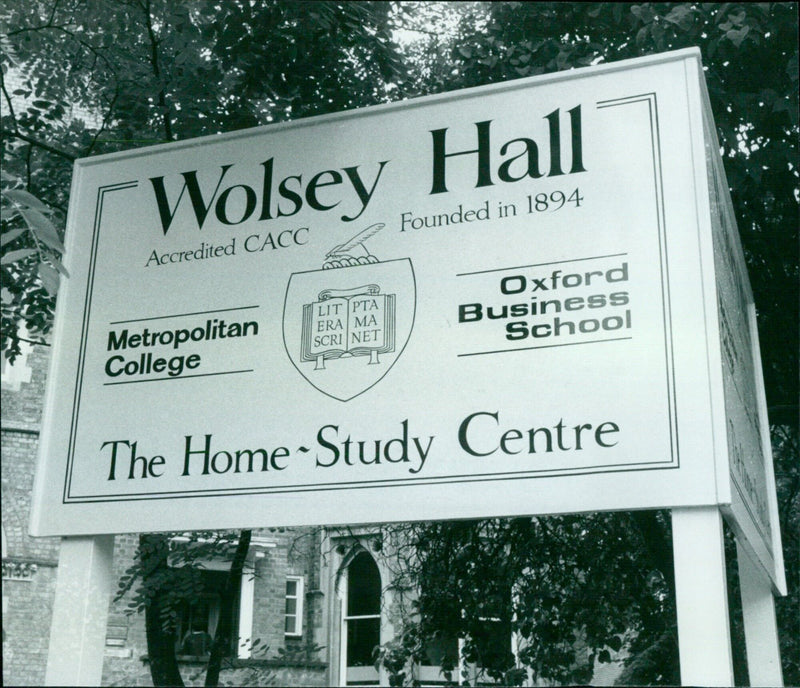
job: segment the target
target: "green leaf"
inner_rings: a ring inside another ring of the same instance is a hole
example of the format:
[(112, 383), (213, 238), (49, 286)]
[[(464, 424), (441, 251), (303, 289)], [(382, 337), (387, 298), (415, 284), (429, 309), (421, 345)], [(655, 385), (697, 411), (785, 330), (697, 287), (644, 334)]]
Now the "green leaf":
[(65, 253), (65, 249), (58, 235), (56, 228), (48, 218), (36, 209), (29, 208), (19, 210), (31, 229), (39, 240), (49, 247), (61, 253)]
[(32, 194), (22, 189), (12, 189), (4, 192), (4, 195), (16, 203), (35, 209), (44, 214), (51, 214), (53, 211), (46, 205)]
[(20, 249), (4, 254), (0, 260), (0, 264), (4, 265), (13, 263), (23, 259), (37, 252), (33, 249)]
[(23, 234), (26, 230), (22, 228), (17, 228), (4, 233), (2, 235), (0, 238), (0, 246), (4, 246), (10, 243), (17, 238)]
[(50, 296), (54, 296), (57, 294), (59, 286), (59, 279), (58, 272), (51, 266), (45, 263), (40, 263), (38, 267), (38, 273), (44, 287)]
[(726, 36), (737, 48), (740, 47), (745, 38), (749, 32), (749, 26), (745, 26), (738, 30), (733, 29), (726, 32)]
[(800, 75), (798, 68), (798, 56), (796, 52), (789, 60), (785, 69), (785, 71), (791, 81), (796, 85), (797, 82)]
[(69, 273), (60, 260), (53, 256), (50, 256), (50, 261), (57, 271), (63, 275), (67, 278), (69, 278)]

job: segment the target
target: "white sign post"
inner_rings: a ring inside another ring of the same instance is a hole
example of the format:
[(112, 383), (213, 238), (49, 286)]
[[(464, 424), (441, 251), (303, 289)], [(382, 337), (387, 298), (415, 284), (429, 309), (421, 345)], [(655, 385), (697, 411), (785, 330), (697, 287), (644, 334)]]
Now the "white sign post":
[(116, 583), (112, 576), (112, 565), (114, 538), (111, 534), (91, 537), (64, 537), (61, 542), (48, 657), (44, 684), (51, 686), (100, 686), (104, 653), (109, 601)]
[[(676, 534), (697, 518), (716, 549), (720, 509), (776, 593), (785, 590), (768, 433), (752, 301), (722, 171), (698, 51), (690, 50), (78, 161), (70, 206), (67, 255), (72, 278), (62, 285), (32, 518), (34, 535), (64, 535), (505, 516), (624, 509), (673, 508)], [(692, 561), (697, 544), (676, 536), (676, 562)], [(731, 679), (708, 665), (716, 681)], [(721, 616), (708, 619), (717, 635)]]
[(716, 506), (672, 509), (673, 544), (681, 683), (685, 685), (716, 686), (734, 686), (734, 682), (729, 622), (725, 560), (721, 514)]
[(737, 556), (745, 630), (746, 650), (750, 682), (750, 686), (783, 686), (783, 680), (774, 601), (771, 587), (756, 563), (752, 561), (750, 553), (741, 544), (737, 543)]

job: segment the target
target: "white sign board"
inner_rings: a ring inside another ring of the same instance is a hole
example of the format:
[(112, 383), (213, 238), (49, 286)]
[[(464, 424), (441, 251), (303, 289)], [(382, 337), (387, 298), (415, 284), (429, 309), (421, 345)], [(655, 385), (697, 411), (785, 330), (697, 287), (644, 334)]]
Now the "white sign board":
[(32, 529), (42, 535), (362, 522), (730, 504), (718, 321), (703, 129), (702, 75), (695, 50), (88, 159), (76, 163), (68, 230), (67, 262), (71, 275), (60, 293)]

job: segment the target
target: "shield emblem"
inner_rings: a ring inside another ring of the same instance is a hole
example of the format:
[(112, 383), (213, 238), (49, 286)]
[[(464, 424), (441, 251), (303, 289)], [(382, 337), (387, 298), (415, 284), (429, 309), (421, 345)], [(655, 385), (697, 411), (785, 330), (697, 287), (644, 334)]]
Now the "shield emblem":
[(413, 329), (416, 301), (415, 275), (409, 258), (296, 273), (292, 274), (287, 286), (283, 317), (283, 339), (288, 356), (301, 375), (319, 391), (341, 401), (348, 401), (374, 386), (386, 375), (402, 353)]

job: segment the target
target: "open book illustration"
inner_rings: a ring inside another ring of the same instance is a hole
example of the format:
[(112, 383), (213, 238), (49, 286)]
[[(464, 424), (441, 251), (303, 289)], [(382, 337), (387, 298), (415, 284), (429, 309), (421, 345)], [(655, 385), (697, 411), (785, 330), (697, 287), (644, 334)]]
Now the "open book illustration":
[(303, 307), (301, 360), (316, 362), (315, 369), (324, 369), (326, 359), (355, 356), (369, 356), (369, 365), (380, 364), (379, 354), (395, 351), (395, 294), (381, 294), (379, 285), (371, 284), (350, 289), (327, 289), (319, 293), (318, 300)]

